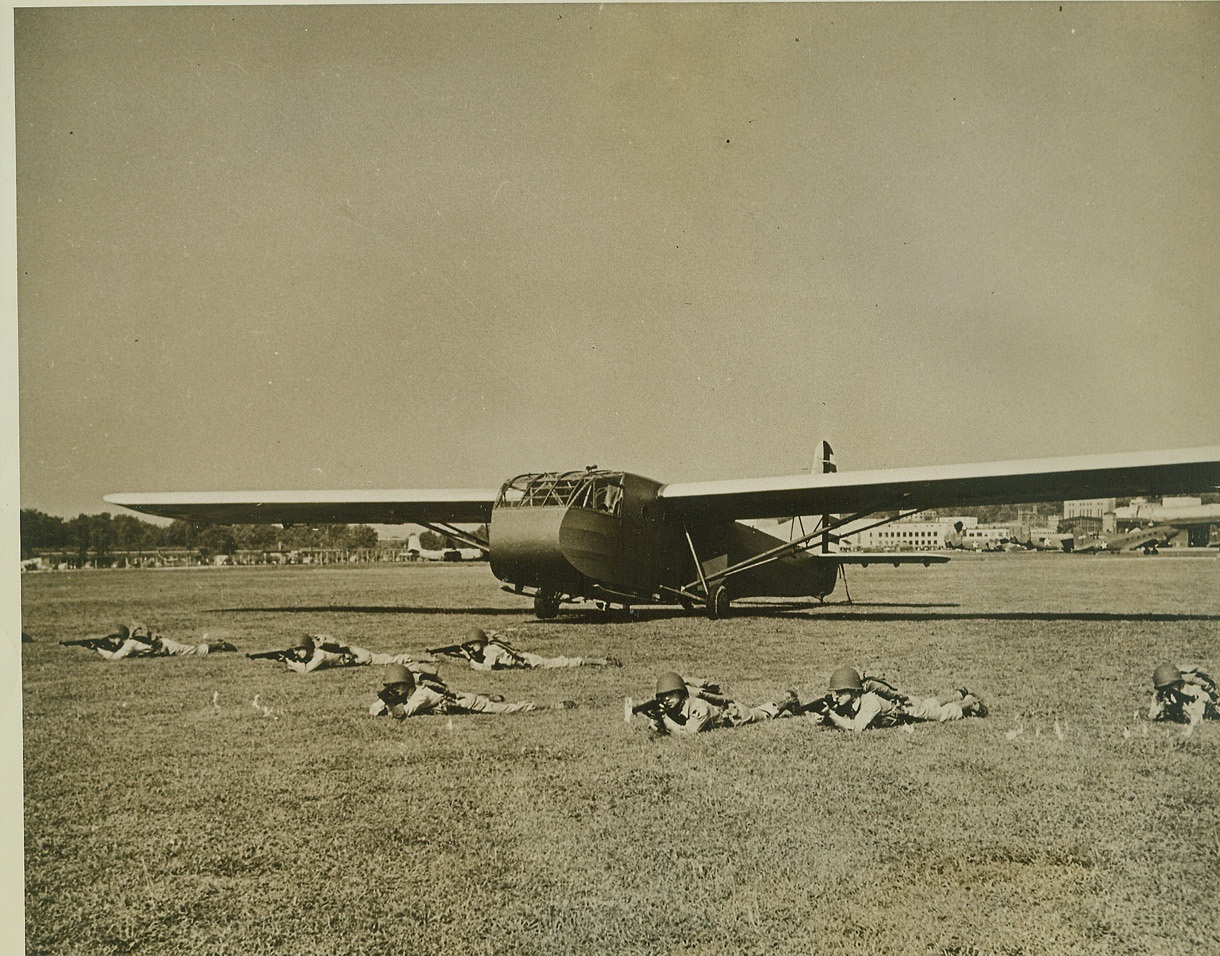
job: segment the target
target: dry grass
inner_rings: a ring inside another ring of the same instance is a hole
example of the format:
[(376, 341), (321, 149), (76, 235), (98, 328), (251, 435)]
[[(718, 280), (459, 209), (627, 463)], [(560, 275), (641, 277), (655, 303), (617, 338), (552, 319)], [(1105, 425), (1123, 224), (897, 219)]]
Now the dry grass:
[[(1219, 667), (1220, 564), (1210, 559), (986, 555), (931, 569), (870, 568), (850, 575), (853, 606), (758, 612), (719, 623), (662, 612), (632, 623), (600, 623), (580, 615), (534, 623), (523, 600), (500, 592), (485, 567), (235, 569), (30, 575), (23, 578), (24, 626), (37, 640), (23, 648), (27, 947), (30, 954), (731, 953), (1191, 953), (1215, 950), (1220, 843), (1215, 783), (1220, 727), (1211, 724), (1191, 735), (1136, 720), (1154, 664), (1167, 657)], [(577, 698), (582, 708), (503, 717), (419, 718), (402, 724), (365, 717), (380, 674), (361, 668), (302, 677), (241, 656), (114, 663), (54, 643), (133, 616), (160, 626), (172, 638), (222, 633), (245, 651), (275, 648), (307, 629), (387, 652), (453, 641), (471, 624), (516, 629), (519, 644), (544, 652), (620, 656), (623, 669), (488, 675), (442, 666), (451, 686), (543, 701)], [(977, 690), (993, 709), (988, 719), (847, 737), (797, 720), (660, 742), (622, 721), (622, 698), (647, 694), (660, 669), (718, 678), (740, 700), (760, 702), (793, 687), (811, 696), (840, 662), (854, 662), (914, 691)]]

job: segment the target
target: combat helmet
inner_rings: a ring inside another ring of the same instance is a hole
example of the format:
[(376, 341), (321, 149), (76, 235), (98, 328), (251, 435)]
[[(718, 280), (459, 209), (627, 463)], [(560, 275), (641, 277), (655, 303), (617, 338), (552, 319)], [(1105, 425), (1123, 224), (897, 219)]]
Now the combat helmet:
[(387, 666), (383, 683), (384, 686), (389, 686), (397, 684), (409, 684), (413, 686), (415, 682), (414, 675), (408, 667), (402, 664), (396, 663)]
[(1180, 670), (1172, 663), (1167, 662), (1159, 665), (1155, 668), (1153, 676), (1153, 683), (1155, 688), (1164, 688), (1183, 680), (1183, 676)]
[(476, 627), (472, 627), (467, 631), (466, 644), (474, 644), (485, 645), (489, 642), (487, 635), (483, 629)]
[(685, 682), (681, 676), (675, 672), (668, 672), (661, 675), (657, 681), (655, 693), (655, 697), (659, 698), (666, 694), (676, 692), (687, 693)]
[(293, 643), (291, 649), (302, 649), (312, 652), (315, 648), (315, 642), (313, 637), (308, 634), (304, 634)]
[(853, 668), (849, 666), (841, 666), (832, 673), (829, 683), (829, 690), (834, 691), (850, 690), (855, 691), (863, 691), (863, 685), (859, 673)]

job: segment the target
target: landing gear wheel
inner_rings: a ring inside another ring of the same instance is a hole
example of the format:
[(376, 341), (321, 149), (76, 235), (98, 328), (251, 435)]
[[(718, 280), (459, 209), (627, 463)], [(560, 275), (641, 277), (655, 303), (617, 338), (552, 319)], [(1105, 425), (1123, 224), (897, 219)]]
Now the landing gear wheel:
[(706, 606), (709, 619), (715, 620), (727, 617), (729, 613), (730, 600), (726, 589), (722, 586), (716, 586), (709, 593)]
[(557, 617), (560, 605), (560, 596), (552, 592), (538, 592), (534, 599), (534, 608), (536, 617), (540, 620), (549, 620)]

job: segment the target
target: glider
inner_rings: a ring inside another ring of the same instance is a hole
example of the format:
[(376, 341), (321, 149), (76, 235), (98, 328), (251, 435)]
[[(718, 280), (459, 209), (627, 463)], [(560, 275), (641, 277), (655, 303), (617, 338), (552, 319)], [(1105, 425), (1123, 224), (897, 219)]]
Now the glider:
[[(1220, 488), (1220, 447), (851, 472), (837, 472), (829, 446), (823, 442), (820, 471), (796, 476), (667, 484), (635, 474), (591, 467), (576, 471), (523, 474), (507, 480), (499, 489), (302, 492), (111, 493), (104, 500), (138, 512), (194, 522), (229, 524), (414, 523), (486, 552), (493, 574), (512, 592), (532, 596), (537, 617), (553, 618), (565, 602), (586, 599), (617, 606), (678, 603), (689, 609), (701, 605), (713, 620), (728, 615), (732, 600), (748, 597), (824, 597), (831, 593), (845, 564), (944, 562), (942, 555), (842, 553), (834, 550), (840, 529), (867, 519), (876, 527), (929, 509), (1124, 496), (1158, 497)], [(815, 529), (787, 542), (746, 523), (748, 519), (819, 515)], [(458, 525), (486, 525), (486, 538), (461, 530)]]

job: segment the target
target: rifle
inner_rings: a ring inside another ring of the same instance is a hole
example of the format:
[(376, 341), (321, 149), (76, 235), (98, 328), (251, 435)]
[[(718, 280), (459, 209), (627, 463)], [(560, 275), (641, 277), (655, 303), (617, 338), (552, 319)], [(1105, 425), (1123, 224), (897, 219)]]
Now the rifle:
[(462, 644), (454, 644), (441, 647), (431, 648), (426, 648), (427, 653), (435, 655), (440, 654), (448, 656), (461, 657), (469, 659), (472, 645), (464, 643)]
[(803, 714), (810, 713), (820, 717), (826, 717), (835, 707), (835, 699), (833, 693), (830, 692), (814, 700), (807, 703), (800, 708), (799, 713)]
[(262, 659), (282, 661), (290, 654), (289, 650), (280, 649), (271, 651), (255, 653), (247, 653), (245, 656), (249, 659), (258, 660)]
[(653, 720), (659, 721), (663, 718), (664, 712), (660, 702), (655, 698), (650, 698), (640, 703), (635, 705), (631, 709), (631, 714), (636, 715), (641, 714)]
[(114, 650), (118, 648), (117, 638), (106, 636), (99, 636), (73, 640), (62, 640), (58, 643), (63, 646), (79, 646), (91, 649), (96, 649), (100, 647), (105, 647), (109, 650)]

